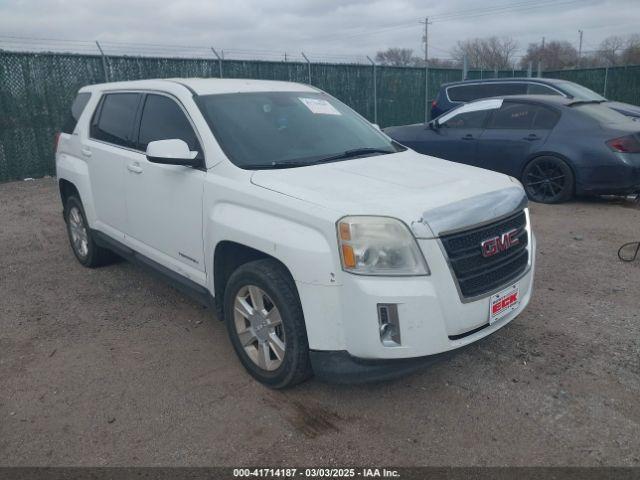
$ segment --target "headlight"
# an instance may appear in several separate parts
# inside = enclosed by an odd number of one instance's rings
[[[347,216],[338,221],[337,225],[340,253],[343,269],[348,272],[363,275],[385,275],[389,276],[428,275],[429,269],[413,235],[405,224],[395,218],[368,216]]]

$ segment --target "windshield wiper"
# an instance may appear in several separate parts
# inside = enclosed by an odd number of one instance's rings
[[[252,164],[245,167],[252,170],[273,169],[277,169],[292,168],[305,166],[308,164],[298,162],[288,161],[283,162],[274,162],[267,164]]]
[[[385,154],[398,153],[394,150],[391,150],[378,148],[364,147],[363,148],[351,149],[338,154],[333,155],[306,162],[294,161],[273,162],[270,164],[265,164],[251,165],[251,169],[274,169],[293,168],[314,165],[366,155],[373,154]]]
[[[353,158],[365,155],[374,154],[387,154],[396,153],[398,151],[378,148],[362,147],[364,148],[359,148],[348,150],[338,154],[322,158],[306,163],[306,165],[310,165],[330,162],[338,160]]]

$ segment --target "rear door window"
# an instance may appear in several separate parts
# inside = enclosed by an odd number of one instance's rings
[[[145,101],[141,119],[138,141],[138,148],[144,151],[147,147],[148,143],[156,140],[175,139],[179,139],[185,141],[191,150],[201,152],[200,146],[195,132],[181,107],[172,99],[164,95],[148,94]]]
[[[139,93],[110,93],[105,95],[93,119],[91,129],[91,137],[95,139],[123,146],[129,147],[133,146],[132,138],[133,130],[133,125],[137,110],[140,97]]]
[[[534,119],[538,111],[538,107],[534,105],[521,103],[505,102],[499,110],[495,111],[492,118],[489,123],[488,129],[528,129],[532,127]]]
[[[91,96],[91,93],[86,92],[84,93],[78,93],[72,104],[61,130],[63,133],[72,134],[77,124],[78,120],[87,104]]]
[[[491,93],[487,96],[500,96],[517,95],[526,94],[527,89],[526,84],[522,83],[514,82],[510,82],[506,83],[487,83],[488,89]]]

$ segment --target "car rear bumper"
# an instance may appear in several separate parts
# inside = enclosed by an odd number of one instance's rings
[[[576,187],[576,194],[618,194],[623,195],[636,193],[640,192],[640,158],[640,154],[624,154],[629,164],[616,165],[585,168],[580,169]]]

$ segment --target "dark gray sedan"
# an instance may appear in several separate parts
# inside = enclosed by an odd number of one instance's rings
[[[532,200],[545,203],[558,203],[568,200],[575,194],[628,194],[640,192],[640,123],[602,105],[597,101],[577,101],[555,96],[526,95],[486,99],[468,103],[450,111],[429,123],[385,128],[385,133],[398,142],[421,153],[504,173],[519,179]]]

